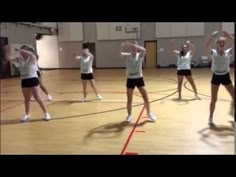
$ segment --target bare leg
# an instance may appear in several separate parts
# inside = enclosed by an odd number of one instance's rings
[[[94,79],[93,79],[89,81],[91,86],[94,91],[96,95],[99,99],[102,99],[101,94],[100,96],[96,88]]]
[[[22,88],[22,90],[24,97],[25,110],[25,114],[28,115],[29,115],[30,111],[30,104],[31,92],[30,88]]]
[[[86,100],[87,94],[87,81],[86,80],[82,80],[83,92],[83,96],[82,101]]]
[[[41,97],[40,90],[39,86],[35,86],[37,87],[32,87],[31,90],[34,97],[39,104],[45,115],[45,119],[48,120],[50,119],[50,115],[48,114],[44,103]]]
[[[45,94],[48,95],[49,95],[49,94],[46,88],[43,84],[42,80],[42,76],[38,78],[40,86],[40,87]]]
[[[141,94],[143,98],[144,102],[144,104],[148,115],[150,112],[150,107],[148,98],[147,93],[145,87],[140,87],[138,88],[140,93],[141,93]]]
[[[132,109],[132,105],[133,93],[134,89],[128,88],[127,89],[127,108],[128,116],[131,116]]]
[[[185,78],[181,75],[177,75],[178,83],[178,89],[179,99],[181,99],[181,94],[182,88],[183,78]]]
[[[33,95],[35,99],[39,104],[44,113],[46,113],[47,112],[45,106],[41,97],[39,86],[35,86],[37,87],[32,87],[31,90]]]
[[[217,100],[218,90],[219,90],[219,86],[212,84],[211,85],[211,98],[210,109],[209,124],[213,124],[213,114],[215,109],[215,105]]]
[[[232,100],[231,104],[230,113],[233,117],[234,113],[234,109],[235,105],[234,94],[234,86],[231,84],[233,83],[226,85],[225,87],[226,89],[230,95]]]
[[[143,98],[145,107],[146,108],[147,114],[150,119],[150,120],[154,122],[156,119],[155,115],[152,113],[151,114],[150,107],[150,106],[148,97],[147,92],[145,88],[146,87],[140,87],[138,88]]]
[[[193,76],[186,76],[186,79],[189,81],[190,85],[191,85],[196,97],[197,97],[197,91],[196,86],[192,77]]]

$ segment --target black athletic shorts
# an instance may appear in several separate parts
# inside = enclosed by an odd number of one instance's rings
[[[177,75],[186,76],[191,76],[192,75],[191,70],[178,70],[177,73]]]
[[[230,78],[230,77],[229,73],[223,75],[219,75],[213,74],[212,77],[211,84],[213,84],[219,86],[220,84],[225,85],[231,84],[232,82]]]
[[[81,79],[84,80],[90,80],[94,79],[94,77],[92,73],[81,73]]]
[[[145,84],[142,76],[141,78],[137,78],[133,79],[129,78],[127,80],[126,87],[132,89],[134,89],[137,85],[138,88],[141,87],[145,86]]]
[[[22,88],[27,88],[34,87],[39,85],[39,81],[37,77],[33,77],[35,78],[31,78],[23,79],[21,80],[21,84]]]

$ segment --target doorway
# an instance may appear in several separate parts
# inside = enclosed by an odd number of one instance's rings
[[[7,78],[11,76],[10,64],[5,58],[4,46],[7,45],[8,45],[8,38],[6,37],[0,37],[0,54],[1,52],[0,59],[0,79]]]
[[[155,40],[151,40],[153,41],[145,41],[144,45],[146,49],[145,63],[145,67],[148,68],[156,68],[157,66],[157,41]]]

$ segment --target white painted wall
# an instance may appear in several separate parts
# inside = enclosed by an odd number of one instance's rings
[[[234,22],[226,22],[222,23],[222,30],[224,30],[230,33],[230,34],[234,34]]]
[[[102,23],[100,22],[96,23],[97,40],[112,40],[135,39],[140,38],[140,23],[138,22],[122,23],[124,22],[117,23],[119,22],[104,22]],[[137,28],[137,34],[136,32],[128,33],[125,31],[125,27],[128,31],[133,31],[133,28]],[[120,27],[121,29],[117,31],[117,27]]]
[[[156,23],[155,26],[155,32],[156,38],[161,38],[180,37],[189,37],[200,36],[204,36],[204,23],[202,22],[194,22],[196,23],[188,22],[169,22],[167,23],[163,22],[161,23]]]
[[[59,41],[62,42],[66,42],[79,41],[83,41],[83,23],[75,22],[71,23],[67,22],[63,23],[58,23],[58,31]]]
[[[42,26],[43,25],[47,27],[57,28],[57,23],[55,22],[42,22]]]
[[[38,63],[41,68],[59,68],[59,62],[58,45],[58,37],[56,36],[44,35],[41,40],[37,41],[36,42],[37,52],[39,56],[39,59]]]

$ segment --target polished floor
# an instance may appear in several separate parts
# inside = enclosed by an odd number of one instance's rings
[[[43,72],[43,82],[53,97],[53,101],[49,102],[43,93],[48,110],[52,117],[51,121],[47,122],[43,120],[43,113],[36,102],[32,102],[31,111],[31,121],[21,124],[19,120],[24,113],[24,104],[20,86],[20,78],[14,78],[1,80],[1,154],[116,154],[129,155],[136,154],[140,155],[145,154],[234,154],[234,132],[233,117],[229,115],[230,103],[230,96],[222,85],[219,91],[218,100],[214,117],[216,126],[211,128],[207,124],[209,113],[211,72],[209,68],[192,69],[193,74],[201,100],[195,100],[190,84],[185,80],[183,85],[182,94],[183,99],[178,102],[177,97],[176,69],[144,69],[144,77],[152,111],[157,115],[157,120],[155,123],[149,122],[143,104],[142,98],[136,88],[133,99],[132,122],[128,124],[124,122],[127,115],[126,108],[126,86],[125,69],[113,69],[95,70],[94,74],[97,87],[104,98],[103,100],[96,100],[95,95],[89,86],[88,102],[79,102],[82,95],[82,87],[80,79],[80,71],[75,69],[71,70],[55,70]],[[231,78],[234,82],[234,69],[231,69]]]

